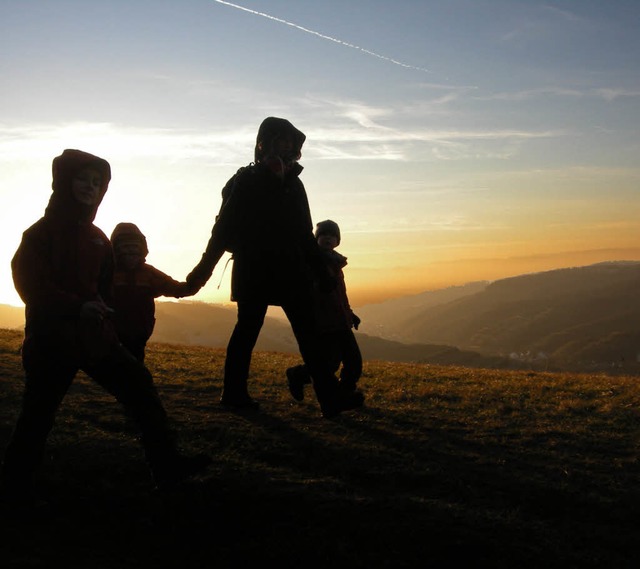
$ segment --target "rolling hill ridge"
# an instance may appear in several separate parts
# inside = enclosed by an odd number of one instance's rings
[[[640,261],[621,261],[535,273],[489,282],[476,282],[355,308],[362,321],[357,337],[365,359],[459,365],[492,368],[522,368],[593,371],[622,369],[629,373],[640,372]],[[185,300],[178,302],[156,302],[157,324],[151,341],[225,348],[235,323],[236,315],[235,305],[227,306]],[[275,314],[267,317],[256,346],[257,350],[298,354],[298,349],[288,322]],[[0,327],[20,328],[24,323],[23,308],[0,306]]]
[[[464,294],[448,302],[415,309],[413,313],[389,328],[389,334],[403,342],[436,343],[456,346],[461,349],[525,360],[545,359],[558,368],[587,369],[622,364],[627,367],[636,365],[640,351],[640,262],[615,262],[530,274],[496,281],[471,294]]]

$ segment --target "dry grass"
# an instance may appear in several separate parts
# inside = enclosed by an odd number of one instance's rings
[[[367,408],[329,421],[321,419],[311,389],[302,405],[291,401],[282,372],[297,358],[278,353],[255,353],[250,390],[263,403],[259,414],[233,414],[218,406],[224,350],[155,344],[149,348],[148,364],[187,449],[209,451],[216,460],[200,483],[163,496],[150,492],[150,483],[132,427],[122,417],[117,403],[80,375],[61,409],[42,471],[42,483],[56,493],[59,504],[53,518],[37,522],[3,518],[2,534],[10,567],[44,567],[57,563],[66,567],[249,567],[258,563],[286,567],[447,567],[462,564],[472,567],[637,567],[640,557],[637,551],[640,471],[639,451],[640,388],[637,377],[500,371],[366,361],[362,387],[367,395]],[[1,370],[0,443],[4,446],[18,410],[20,391],[19,334],[0,330]]]

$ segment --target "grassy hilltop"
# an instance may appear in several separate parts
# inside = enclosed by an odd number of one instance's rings
[[[291,400],[282,372],[298,358],[280,353],[256,352],[250,390],[263,403],[260,413],[233,414],[218,406],[224,350],[152,343],[147,362],[187,450],[211,452],[216,462],[199,482],[162,496],[150,491],[150,480],[131,424],[124,419],[117,402],[80,374],[60,410],[41,473],[43,486],[51,490],[57,506],[51,518],[21,521],[2,513],[0,565],[5,568],[47,567],[125,569],[142,567],[209,568],[266,566],[311,568],[446,567],[456,566],[510,568],[637,567],[640,508],[640,387],[637,377],[493,370],[367,361],[361,386],[367,395],[366,409],[323,421],[311,390],[302,405]],[[22,385],[18,332],[0,329],[0,444],[4,449],[18,411]]]

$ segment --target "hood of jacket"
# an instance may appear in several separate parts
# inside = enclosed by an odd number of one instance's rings
[[[299,130],[289,121],[285,119],[276,117],[267,117],[261,124],[258,131],[254,155],[255,162],[259,162],[271,147],[273,143],[277,138],[288,135],[292,139],[294,146],[295,160],[300,159],[302,147],[306,139],[306,135]]]
[[[145,259],[149,252],[145,235],[141,231],[134,223],[126,222],[118,223],[113,231],[110,239],[116,254],[120,245],[126,243],[130,243],[132,242],[140,245],[142,250],[142,255]]]
[[[53,159],[52,166],[52,194],[45,212],[45,216],[52,217],[68,221],[87,222],[92,222],[95,218],[99,206],[107,190],[111,177],[111,171],[109,163],[105,160],[89,153],[74,149],[65,149],[61,155]],[[98,199],[95,205],[89,206],[79,203],[72,194],[72,180],[76,174],[87,167],[92,167],[99,171],[102,179]]]

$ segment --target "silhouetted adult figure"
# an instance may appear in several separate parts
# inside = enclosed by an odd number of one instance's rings
[[[320,354],[313,314],[312,289],[314,276],[326,287],[331,287],[330,276],[322,260],[314,234],[306,191],[299,176],[303,168],[298,162],[306,136],[284,118],[268,117],[260,125],[256,141],[253,163],[240,169],[227,183],[222,191],[223,204],[214,224],[209,242],[200,262],[187,277],[187,282],[197,290],[205,284],[225,250],[233,253],[232,288],[231,299],[237,303],[237,322],[227,347],[221,403],[229,407],[257,409],[259,403],[249,395],[247,384],[252,354],[269,305],[281,306],[290,322],[302,356],[310,371],[314,388],[323,416],[332,417],[345,410],[361,406],[364,399],[361,393],[344,393],[338,389],[338,380]]]

